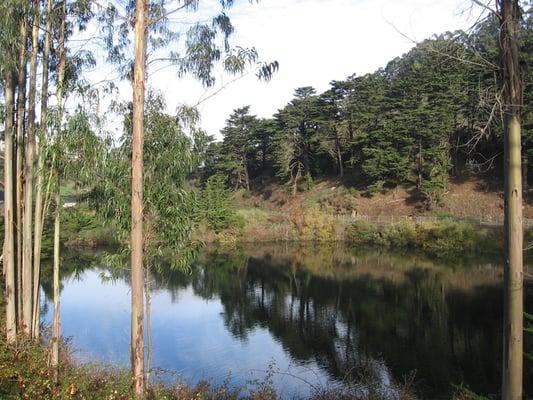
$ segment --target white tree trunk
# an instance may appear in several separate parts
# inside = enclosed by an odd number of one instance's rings
[[[60,217],[61,201],[59,191],[56,191],[55,198],[55,208],[56,206],[54,222],[54,250],[53,273],[53,319],[51,345],[52,345],[50,362],[53,373],[54,383],[58,382],[59,349],[60,333],[60,300],[59,285],[60,251]]]
[[[143,267],[143,182],[143,146],[144,124],[144,111],[146,52],[147,6],[147,0],[136,0],[135,21],[135,34],[133,96],[133,113],[132,128],[133,132],[132,149],[132,190],[131,209],[132,215],[131,238],[131,282],[132,304],[131,329],[131,358],[134,392],[135,398],[144,398],[144,349],[143,326],[143,280],[144,276]]]
[[[16,335],[17,333],[15,284],[16,280],[14,245],[14,226],[13,187],[14,178],[13,173],[13,149],[14,143],[13,139],[14,133],[13,127],[14,85],[14,78],[12,72],[8,72],[6,77],[5,86],[5,138],[4,169],[4,233],[3,262],[5,270],[5,290],[6,312],[6,338],[8,343],[12,344],[16,342]]]
[[[37,151],[37,173],[35,204],[33,262],[34,285],[33,322],[32,334],[34,338],[39,338],[40,334],[40,278],[41,252],[43,225],[43,199],[44,167],[44,158],[42,152],[45,146],[48,109],[48,95],[49,61],[50,56],[52,20],[51,16],[53,3],[52,0],[47,1],[46,27],[44,43],[42,66],[41,108],[40,125],[40,139]]]

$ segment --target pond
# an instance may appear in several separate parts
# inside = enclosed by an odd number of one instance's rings
[[[342,246],[306,246],[275,244],[262,244],[234,250],[205,249],[187,272],[154,269],[151,277],[150,316],[150,358],[156,379],[174,381],[177,377],[192,385],[205,378],[216,385],[228,381],[231,386],[245,389],[255,382],[269,381],[284,398],[303,397],[319,387],[354,384],[366,391],[370,388],[393,396],[401,383],[409,381],[420,398],[450,398],[455,385],[464,385],[481,394],[496,393],[500,384],[502,337],[502,271],[500,263],[481,260],[446,264],[414,256],[348,249]],[[129,364],[130,294],[127,271],[119,272],[108,267],[98,254],[71,257],[64,265],[61,293],[62,334],[70,339],[76,360],[124,366]],[[527,392],[533,394],[533,366],[526,362],[525,383]],[[48,325],[52,318],[52,308],[47,296],[43,321]],[[527,287],[526,310],[533,310],[533,289]],[[533,350],[529,338],[525,343],[529,352]],[[51,293],[44,282],[44,293]]]

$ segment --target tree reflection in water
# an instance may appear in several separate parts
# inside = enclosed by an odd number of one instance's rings
[[[247,334],[258,326],[269,330],[293,359],[304,362],[313,359],[335,379],[356,382],[370,377],[384,386],[389,385],[389,369],[394,380],[401,380],[413,373],[418,391],[432,397],[451,393],[453,384],[463,384],[480,393],[497,393],[500,384],[502,298],[501,285],[502,273],[498,264],[471,262],[463,266],[443,265],[411,256],[376,253],[353,253],[340,246],[310,247],[272,245],[267,247],[223,253],[214,251],[204,254],[191,275],[178,278],[189,280],[197,294],[207,299],[219,296],[224,308],[224,320],[229,331],[240,340],[246,340]],[[531,309],[533,299],[529,295],[527,309]]]
[[[358,390],[372,390],[394,394],[397,389],[394,382],[400,382],[414,374],[415,390],[423,398],[449,398],[453,390],[452,384],[463,384],[481,394],[498,393],[501,369],[502,271],[499,265],[489,260],[468,260],[462,265],[456,261],[450,266],[413,256],[373,252],[358,252],[339,246],[305,246],[272,244],[227,251],[206,248],[188,272],[171,271],[162,263],[154,263],[153,297],[162,292],[179,305],[181,294],[190,291],[206,301],[221,302],[223,324],[236,340],[246,344],[258,329],[265,330],[279,343],[295,365],[305,366],[313,363],[330,377],[330,383],[352,382]],[[532,366],[526,363],[526,391],[531,394],[533,381]],[[532,290],[529,286],[525,310],[532,310],[533,303]],[[116,278],[128,281],[128,273],[115,272]],[[79,259],[71,269],[80,274]],[[152,318],[157,318],[157,307],[152,310]],[[90,267],[92,263],[82,260],[83,265]],[[531,343],[526,342],[527,349],[532,350]],[[158,344],[154,334],[154,347]]]

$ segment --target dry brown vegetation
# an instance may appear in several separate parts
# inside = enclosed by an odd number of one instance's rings
[[[274,213],[289,213],[315,204],[335,215],[355,215],[375,219],[380,218],[387,219],[403,217],[435,216],[441,214],[449,214],[457,217],[477,219],[489,222],[492,221],[497,223],[503,221],[503,185],[498,183],[491,183],[479,178],[466,178],[451,183],[441,203],[429,210],[423,199],[419,197],[413,189],[402,187],[398,187],[381,193],[369,194],[355,190],[335,181],[317,181],[311,190],[291,195],[289,188],[274,182],[268,183],[258,190],[249,193],[241,191],[236,193],[234,197],[236,207],[242,209],[257,208]],[[524,216],[526,220],[533,220],[533,192],[525,197]]]

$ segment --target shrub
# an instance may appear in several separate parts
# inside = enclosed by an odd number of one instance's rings
[[[304,218],[301,235],[305,240],[309,240],[321,242],[333,241],[335,238],[334,221],[332,215],[327,213],[322,212],[318,206],[316,206],[305,210],[304,214]]]
[[[359,245],[375,245],[380,242],[379,233],[375,226],[366,221],[358,220],[351,224],[347,230],[347,234],[348,240],[354,244]]]
[[[355,245],[371,245],[401,249],[416,249],[435,256],[444,258],[484,250],[484,245],[489,239],[486,231],[477,229],[473,226],[465,223],[449,220],[418,223],[410,221],[401,222],[384,226],[373,225],[365,221],[356,221],[348,228],[347,233],[348,240]]]
[[[383,242],[387,245],[394,248],[411,248],[416,247],[418,239],[417,226],[414,222],[406,220],[401,222],[388,225],[383,228],[382,231]]]
[[[429,253],[444,257],[455,254],[465,253],[474,251],[478,249],[481,241],[479,232],[475,230],[473,226],[467,224],[462,222],[456,222],[447,220],[436,222],[419,224],[418,227],[419,246],[425,251]]]
[[[368,186],[366,192],[370,195],[379,194],[377,193],[382,193],[384,190],[385,181],[381,180],[379,180]]]
[[[207,225],[217,233],[237,225],[238,221],[237,215],[231,204],[231,195],[229,190],[226,186],[224,177],[220,175],[214,175],[208,179],[204,188],[201,193],[199,204],[199,208],[200,220],[205,221]]]
[[[360,191],[355,188],[350,188],[348,192],[351,196],[356,198],[360,197],[361,193]]]

